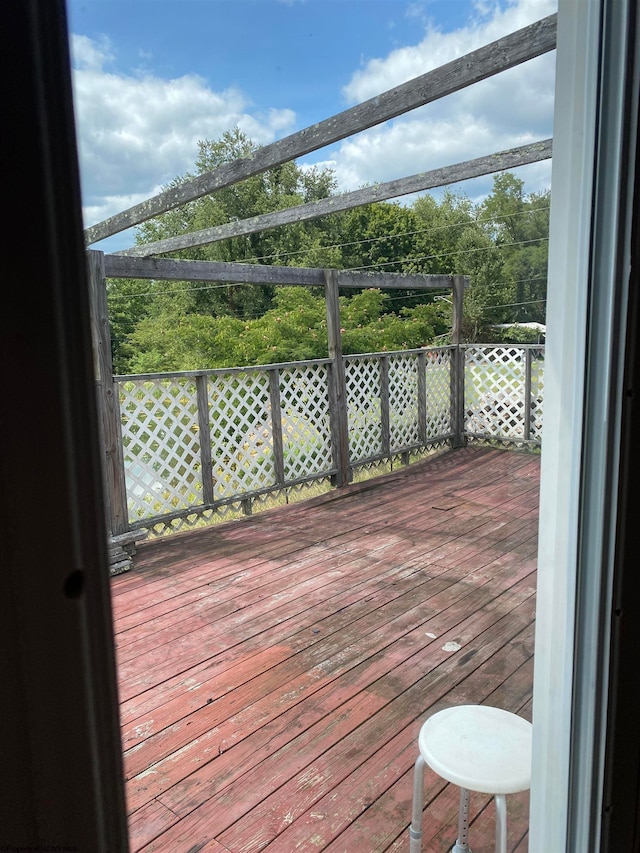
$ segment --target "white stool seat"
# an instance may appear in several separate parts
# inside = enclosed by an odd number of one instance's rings
[[[514,714],[498,708],[474,705],[451,707],[435,714],[424,723],[419,735],[419,749],[426,763],[444,779],[468,790],[491,794],[509,794],[527,790],[530,784],[532,726],[528,721]]]
[[[476,705],[461,705],[442,710],[431,717],[423,724],[418,737],[419,755],[415,766],[412,822],[410,828],[410,853],[417,853],[421,850],[422,834],[423,773],[425,764],[447,781],[460,787],[461,795],[458,839],[453,848],[454,853],[465,853],[469,850],[467,842],[470,791],[490,794],[495,798],[497,819],[496,832],[496,852],[506,853],[506,795],[528,790],[530,786],[532,727],[530,723],[517,715],[498,708]]]

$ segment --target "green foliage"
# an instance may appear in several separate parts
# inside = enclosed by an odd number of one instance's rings
[[[509,310],[493,309],[484,312],[488,323],[544,321],[546,312],[546,291],[550,193],[525,195],[523,181],[509,172],[494,176],[493,191],[479,207],[479,215],[484,221],[483,226],[486,233],[494,241],[502,260],[500,291],[492,296],[491,305],[507,305]]]
[[[107,281],[107,302],[110,325],[113,368],[115,374],[127,373],[129,366],[129,360],[135,353],[135,349],[131,343],[131,336],[136,328],[136,324],[142,321],[147,315],[150,305],[149,293],[151,286],[149,282],[144,280],[121,279]]]
[[[477,205],[462,193],[445,191],[440,201],[426,194],[407,206],[384,201],[324,217],[172,254],[195,259],[394,272],[469,275],[472,284],[465,294],[463,337],[469,341],[498,339],[502,333],[494,327],[502,323],[544,321],[545,309],[549,193],[525,195],[523,182],[511,173],[495,175],[492,193]],[[109,283],[108,296],[116,372],[149,372],[269,363],[323,357],[327,355],[327,328],[323,292],[294,287],[116,280]],[[146,222],[138,230],[137,243],[145,243],[325,198],[337,190],[331,169],[303,168],[289,162]],[[446,342],[451,328],[451,303],[434,300],[433,292],[364,290],[340,297],[343,352],[351,353],[392,350]],[[251,157],[259,147],[238,129],[200,143],[194,173],[174,179],[173,186],[236,159]]]
[[[216,366],[231,366],[235,364],[235,355],[237,351],[237,340],[243,329],[243,321],[228,316],[220,317],[198,314],[167,314],[146,318],[139,322],[131,338],[131,342],[137,353],[128,361],[130,373],[162,372],[197,369]]]

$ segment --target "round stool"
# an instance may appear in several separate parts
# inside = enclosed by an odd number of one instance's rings
[[[458,838],[451,853],[468,853],[469,792],[474,791],[493,795],[496,806],[496,853],[506,853],[507,834],[506,825],[506,795],[526,790],[530,787],[532,726],[529,722],[514,714],[494,707],[475,705],[464,705],[445,709],[431,716],[422,726],[418,741],[420,754],[415,764],[412,821],[410,828],[410,853],[420,853],[422,842],[422,810],[425,763],[443,778],[461,788]]]

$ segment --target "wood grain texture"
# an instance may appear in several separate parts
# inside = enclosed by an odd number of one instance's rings
[[[270,213],[264,214],[137,246],[118,252],[119,256],[138,257],[148,257],[188,248],[198,247],[234,237],[257,233],[288,224],[311,220],[357,207],[439,187],[552,158],[552,139],[546,139],[538,142],[387,182]]]
[[[288,851],[408,851],[412,774],[418,728],[429,713],[452,703],[484,702],[531,715],[539,456],[475,447],[446,452],[399,472],[236,522],[140,545],[135,572],[112,579],[132,850],[186,852],[195,850]],[[459,791],[431,773],[425,780],[425,849],[448,850],[455,835]],[[493,849],[493,807],[487,797],[472,797],[471,844],[478,850]],[[528,797],[509,798],[509,849],[522,848],[527,833]],[[446,651],[448,641],[460,645],[459,652]]]
[[[554,49],[556,41],[556,14],[526,27],[327,119],[259,149],[251,157],[225,164],[212,171],[168,189],[152,198],[85,230],[86,242],[91,244],[211,192],[230,185],[306,154],[453,93]]]
[[[109,278],[133,278],[160,280],[230,282],[262,284],[280,284],[290,286],[324,287],[326,270],[315,268],[299,268],[282,266],[156,258],[130,258],[119,255],[104,255],[105,276]],[[453,288],[453,277],[449,275],[436,275],[348,271],[336,271],[340,288],[433,289]],[[468,287],[469,277],[463,277],[466,281]]]
[[[101,428],[101,437],[105,450],[104,467],[107,526],[110,533],[114,535],[124,534],[129,530],[127,502],[118,390],[113,380],[113,372],[103,253],[90,250],[88,254],[88,265],[91,315],[98,400]]]

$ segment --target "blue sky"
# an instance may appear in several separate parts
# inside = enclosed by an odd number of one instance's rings
[[[214,138],[237,125],[263,145],[314,123],[555,11],[555,0],[428,0],[419,3],[406,0],[68,0],[85,223],[92,224],[158,192],[168,181],[192,168],[199,139]],[[343,191],[376,181],[389,180],[552,136],[554,53],[305,158],[306,162],[331,165]],[[525,167],[519,172],[532,192],[550,185],[549,163]],[[491,180],[478,179],[458,187],[476,199],[490,190]],[[110,251],[133,244],[132,233],[112,239],[102,247]]]

